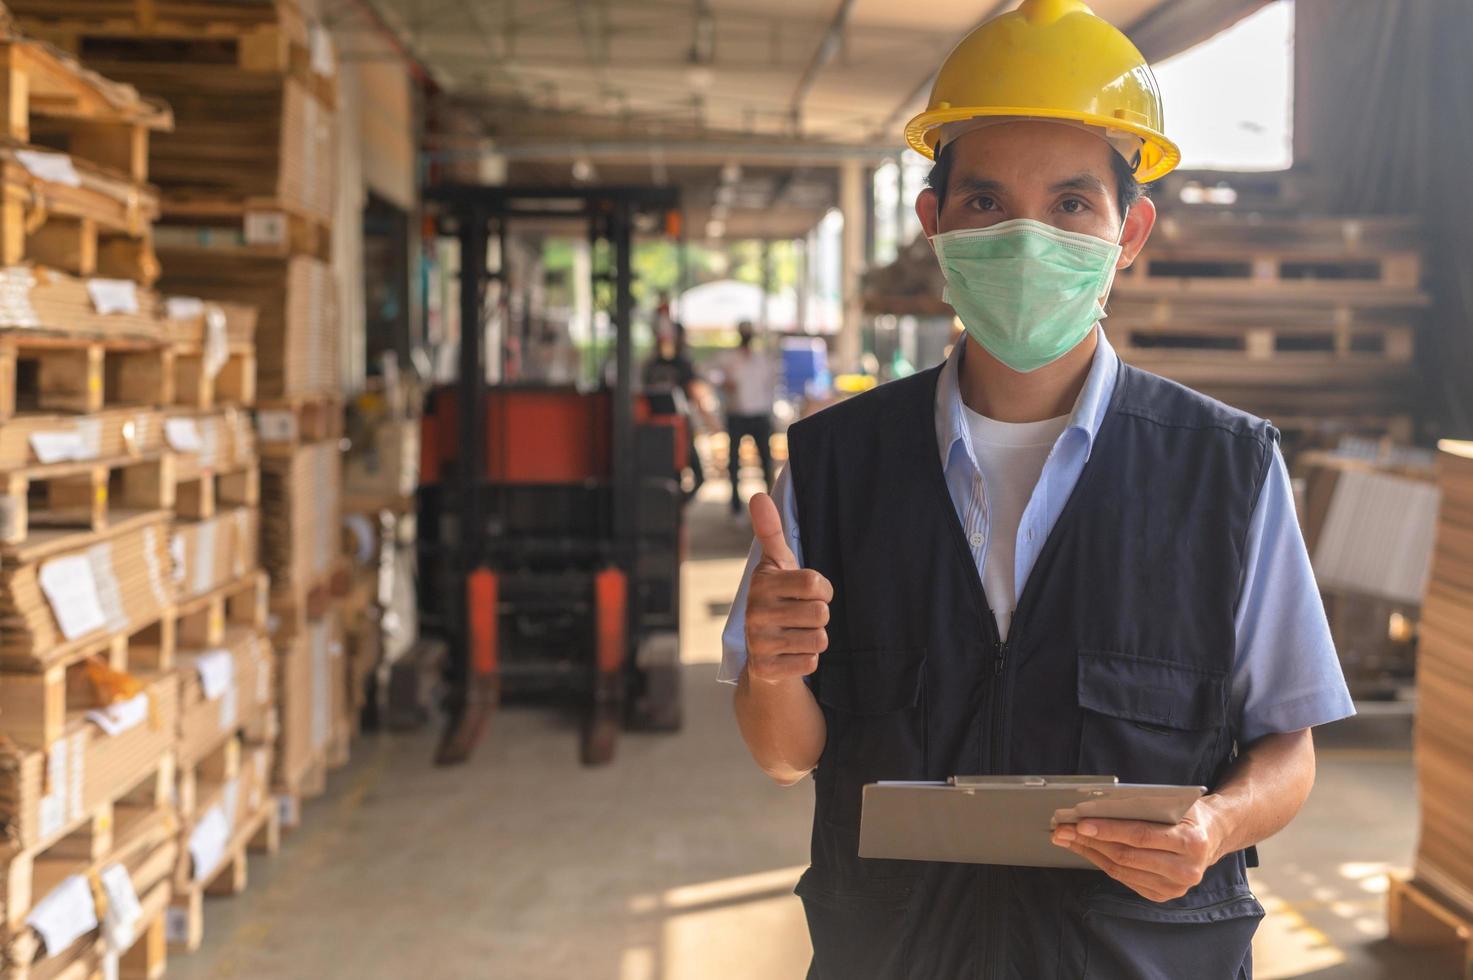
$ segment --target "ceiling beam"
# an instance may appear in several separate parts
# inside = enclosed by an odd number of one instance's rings
[[[841,0],[828,27],[818,45],[794,92],[791,105],[791,113],[795,132],[801,132],[801,125],[803,104],[819,75],[835,56],[842,44],[848,19],[854,5],[854,0]]]
[[[1164,0],[1124,30],[1149,62],[1157,62],[1187,49],[1225,30],[1267,4],[1270,0]]]
[[[624,162],[640,166],[647,166],[652,153],[658,152],[667,167],[691,164],[722,164],[734,160],[744,164],[758,165],[769,162],[775,165],[809,164],[830,166],[844,160],[875,161],[894,156],[894,145],[796,143],[779,141],[737,140],[732,141],[701,139],[653,141],[646,139],[627,140],[541,141],[521,143],[497,143],[492,152],[509,160],[569,160],[584,158],[594,161]],[[483,152],[480,147],[459,148],[444,144],[428,152],[436,160],[469,159]]]
[[[938,51],[937,56],[936,67],[922,79],[918,85],[901,101],[886,119],[883,125],[872,134],[872,139],[882,139],[893,135],[903,121],[914,115],[923,106],[936,79],[945,52]],[[985,23],[1016,4],[1017,0],[998,0],[968,31],[951,41],[953,45]]]

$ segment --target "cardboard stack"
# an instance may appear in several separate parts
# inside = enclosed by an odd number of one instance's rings
[[[1418,646],[1415,757],[1419,786],[1420,832],[1411,881],[1393,880],[1389,898],[1389,922],[1392,939],[1408,942],[1460,942],[1465,948],[1464,974],[1473,964],[1473,817],[1473,671],[1473,443],[1443,441],[1438,460],[1438,481],[1442,494],[1430,584],[1423,604]]]
[[[165,440],[164,412],[173,400],[173,367],[157,297],[149,288],[158,275],[151,234],[158,193],[147,182],[148,138],[169,125],[168,111],[41,43],[0,31],[0,98],[9,108],[0,156],[4,193],[0,211],[0,624],[0,823],[8,843],[0,857],[0,942],[6,976],[156,976],[162,971],[165,920],[179,847],[179,815],[173,803],[180,679],[175,670],[174,572],[169,548],[175,462]]]
[[[219,843],[221,825],[231,825],[221,864],[235,869],[240,824],[229,817],[256,765],[269,771],[253,784],[278,794],[280,813],[294,823],[297,801],[323,781],[333,727],[329,658],[342,656],[333,602],[340,591],[337,436],[341,429],[337,299],[328,261],[335,196],[336,110],[332,45],[294,0],[151,0],[20,0],[11,7],[24,23],[85,60],[88,65],[171,104],[174,130],[149,146],[148,163],[160,190],[157,241],[162,291],[182,298],[170,309],[179,345],[194,337],[190,354],[175,354],[179,408],[167,420],[184,445],[182,465],[209,475],[180,496],[180,522],[172,541],[184,606],[232,588],[242,589],[226,619],[246,629],[245,607],[259,608],[271,631],[275,728],[223,724],[234,735],[201,756],[195,781],[199,823]],[[230,626],[208,632],[208,654],[231,653],[231,676],[255,683],[268,674],[252,664],[260,646]],[[197,903],[179,906],[173,935],[191,946],[199,936]],[[258,557],[270,575],[258,598],[243,585]],[[243,406],[254,407],[257,435],[253,440],[244,422]],[[271,737],[270,753],[260,754],[252,740]],[[237,691],[235,707],[243,715],[246,699]],[[222,363],[207,379],[201,368]],[[186,701],[199,692],[186,684]]]

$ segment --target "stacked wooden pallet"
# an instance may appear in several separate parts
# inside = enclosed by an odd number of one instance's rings
[[[102,276],[151,283],[158,273],[149,228],[158,211],[158,195],[148,182],[148,143],[172,125],[168,109],[139,97],[135,89],[103,79],[58,50],[34,39],[0,35],[0,80],[10,100],[0,144],[0,262],[9,267],[29,260],[81,276]]]
[[[168,921],[168,940],[175,948],[194,951],[203,939],[205,894],[235,894],[246,886],[247,848],[275,851],[278,837],[277,810],[268,785],[275,738],[275,672],[267,630],[268,581],[259,562],[260,470],[249,406],[254,390],[251,310],[176,296],[166,303],[176,359],[176,396],[163,421],[164,439],[172,455],[173,523],[170,547],[176,602],[175,616],[180,692],[177,795],[181,825],[180,848]]]
[[[175,487],[163,411],[172,399],[173,378],[158,300],[148,287],[157,274],[150,230],[158,199],[147,181],[147,136],[168,124],[168,112],[34,41],[0,37],[0,96],[10,108],[0,162],[5,187],[0,278],[0,824],[4,831],[0,976],[85,976],[119,967],[124,976],[153,977],[162,970],[164,923],[178,847],[179,819],[172,802],[179,702],[169,524]]]
[[[186,945],[199,942],[201,894],[213,881],[242,882],[245,841],[273,842],[277,811],[269,784],[274,735],[274,670],[265,628],[269,587],[258,563],[259,475],[249,406],[254,402],[253,311],[194,299],[162,300],[153,290],[156,192],[146,184],[149,131],[169,122],[168,111],[33,41],[5,39],[7,102],[53,155],[33,155],[12,130],[5,160],[27,165],[35,213],[23,214],[25,235],[11,236],[0,276],[0,822],[5,832],[1,977],[112,975],[152,978],[162,974],[168,934]],[[45,187],[46,181],[74,190],[110,189],[130,210],[123,218],[105,213],[99,201]],[[74,183],[69,172],[108,177]]]
[[[1423,607],[1419,637],[1417,675],[1418,711],[1415,749],[1421,822],[1412,880],[1391,883],[1389,918],[1391,938],[1408,943],[1460,943],[1464,950],[1463,975],[1473,969],[1473,812],[1473,442],[1443,442],[1438,461],[1438,481],[1442,492],[1431,581]]]
[[[190,355],[175,353],[175,401],[193,411],[171,411],[168,421],[189,441],[184,422],[193,419],[205,444],[210,393],[196,380],[205,361],[220,359],[221,333],[227,346],[254,336],[254,391],[247,397],[238,378],[250,373],[229,356],[213,378],[214,395],[257,407],[260,468],[230,456],[236,429],[226,419],[214,417],[224,436],[209,445],[231,460],[210,469],[210,480],[192,483],[183,470],[176,480],[181,512],[191,519],[188,532],[176,536],[176,555],[189,567],[179,585],[184,594],[217,587],[251,558],[237,549],[234,567],[221,554],[222,540],[241,542],[252,530],[238,514],[259,509],[260,558],[269,572],[280,730],[270,767],[285,817],[294,822],[297,802],[323,781],[333,728],[330,676],[342,649],[333,602],[346,587],[341,573],[337,443],[342,411],[338,390],[337,301],[327,261],[334,199],[335,101],[331,47],[292,0],[223,0],[207,4],[177,0],[20,0],[11,7],[25,24],[107,74],[171,104],[177,125],[148,147],[151,175],[161,189],[157,238],[163,290],[201,302],[169,310],[195,344]],[[243,307],[257,311],[249,325]]]
[[[91,66],[172,104],[177,125],[148,146],[150,174],[161,190],[160,256],[167,291],[258,307],[259,393],[264,399],[292,401],[331,393],[337,376],[337,306],[327,265],[334,194],[335,117],[331,47],[321,29],[310,26],[292,0],[258,3],[115,2],[111,0],[25,0],[12,6],[27,27],[80,54]]]
[[[1282,428],[1314,434],[1337,432],[1386,433],[1409,439],[1415,335],[1419,313],[1429,301],[1421,289],[1420,236],[1417,224],[1408,218],[1279,216],[1178,206],[1164,210],[1151,239],[1135,263],[1116,278],[1105,327],[1123,358],[1275,421]]]

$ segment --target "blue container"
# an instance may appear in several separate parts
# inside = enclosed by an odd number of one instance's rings
[[[832,379],[827,360],[827,346],[821,338],[792,337],[784,339],[782,346],[782,359],[784,387],[790,397],[799,396],[815,397],[828,394],[832,386]]]

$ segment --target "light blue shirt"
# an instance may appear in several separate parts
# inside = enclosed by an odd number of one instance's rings
[[[1235,614],[1236,650],[1229,707],[1236,739],[1245,744],[1271,733],[1296,731],[1354,715],[1296,514],[1287,467],[1276,445],[1271,469],[1251,516],[1243,574]],[[1091,368],[1065,428],[1051,450],[1019,524],[1015,548],[1016,594],[1020,594],[1092,451],[1118,377],[1120,360],[1101,329]],[[974,452],[960,392],[959,367],[967,344],[959,342],[938,378],[935,413],[938,446],[948,489],[970,546],[979,577],[983,574],[989,533],[985,486]],[[723,634],[723,657],[718,679],[734,684],[745,664],[745,607],[751,574],[761,555],[755,540]],[[773,487],[788,542],[801,565],[803,559],[793,489],[786,468]]]

